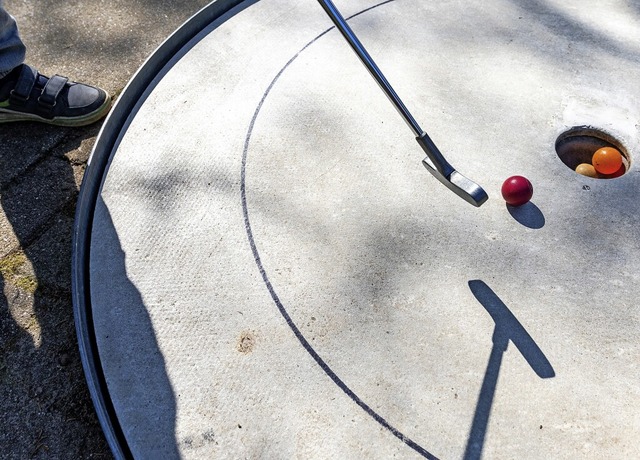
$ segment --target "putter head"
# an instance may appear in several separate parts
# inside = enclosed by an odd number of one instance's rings
[[[489,198],[483,188],[451,167],[448,176],[446,176],[438,170],[428,156],[422,162],[428,171],[437,179],[457,195],[474,206],[479,207]]]
[[[431,174],[457,195],[469,203],[477,207],[481,206],[488,198],[487,193],[477,184],[461,174],[451,166],[433,142],[429,137],[426,132],[422,132],[420,136],[416,137],[418,143],[427,155],[422,163]]]

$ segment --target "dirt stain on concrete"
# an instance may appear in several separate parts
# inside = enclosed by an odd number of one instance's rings
[[[236,348],[239,352],[244,354],[248,354],[252,352],[255,346],[256,341],[255,334],[251,331],[243,331],[240,335],[237,344]]]

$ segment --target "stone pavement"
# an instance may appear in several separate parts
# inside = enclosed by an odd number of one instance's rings
[[[78,353],[72,308],[70,278],[71,239],[76,199],[88,157],[101,124],[80,128],[62,128],[30,123],[0,125],[0,281],[4,294],[0,299],[0,442],[3,458],[109,458],[111,454],[101,432],[86,385]],[[46,75],[58,74],[100,86],[117,95],[144,60],[166,37],[208,2],[204,0],[67,0],[5,0],[5,6],[17,20],[28,49],[27,61]]]

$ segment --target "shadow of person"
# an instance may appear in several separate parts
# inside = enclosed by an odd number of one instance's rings
[[[550,378],[555,376],[555,371],[542,351],[517,319],[489,286],[479,280],[471,280],[468,284],[475,297],[491,316],[495,324],[492,339],[493,344],[477,403],[473,421],[468,438],[464,459],[468,460],[481,458],[485,438],[503,356],[508,347],[509,341],[513,343],[537,375],[541,378]]]
[[[89,146],[99,127],[67,129],[29,123],[5,124],[0,132],[0,237],[0,271],[4,296],[0,297],[0,411],[3,415],[0,432],[0,444],[7,447],[2,454],[17,458],[85,456],[92,454],[107,454],[109,450],[104,440],[89,397],[77,351],[70,287],[71,234],[77,186],[82,170],[78,156],[88,156]]]
[[[180,457],[175,437],[176,403],[171,383],[168,377],[164,358],[159,348],[149,314],[139,291],[126,275],[126,254],[122,248],[118,234],[106,205],[102,199],[98,198],[93,219],[93,227],[91,249],[91,261],[89,265],[90,291],[91,328],[94,332],[100,356],[95,356],[93,364],[96,372],[106,383],[109,401],[116,419],[108,422],[119,425],[116,430],[124,436],[126,445],[122,446],[125,453],[130,450],[134,458],[141,457],[171,459]]]
[[[28,123],[14,123],[0,132],[0,205],[0,282],[4,295],[0,299],[0,411],[3,415],[0,425],[0,445],[7,447],[2,453],[10,458],[87,458],[93,456],[109,456],[110,452],[91,401],[79,355],[73,314],[71,284],[71,254],[74,213],[79,184],[99,126],[69,129]],[[174,436],[175,402],[154,337],[137,341],[136,358],[154,364],[160,371],[161,390],[146,389],[147,396],[158,398],[165,423],[152,425],[168,447],[165,451],[177,457]],[[115,236],[114,250],[118,257],[112,261],[113,275],[135,305],[142,306],[139,293],[124,277],[124,256]],[[147,317],[135,315],[122,321],[139,318],[138,325],[142,330],[150,324]]]

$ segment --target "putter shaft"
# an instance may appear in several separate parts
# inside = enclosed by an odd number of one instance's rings
[[[365,48],[331,0],[318,0],[322,7],[332,20],[336,27],[338,29],[383,91],[403,118],[413,132],[416,137],[420,136],[423,132],[421,128],[385,77]]]
[[[477,207],[484,203],[488,198],[487,194],[479,185],[462,175],[451,166],[427,134],[419,125],[404,104],[339,11],[330,0],[317,0],[364,65],[405,121],[414,134],[418,143],[428,156],[423,160],[423,164],[430,173],[451,190],[466,201]]]

